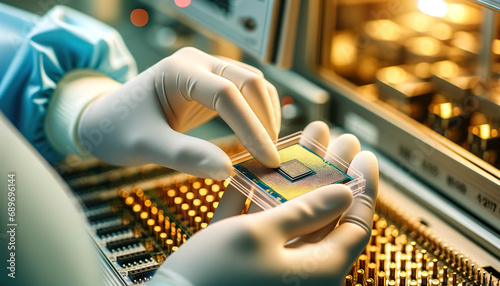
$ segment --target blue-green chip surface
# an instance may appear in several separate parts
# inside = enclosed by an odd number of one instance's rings
[[[271,169],[264,166],[254,159],[247,160],[234,166],[241,174],[251,180],[260,188],[279,201],[283,202],[308,192],[326,185],[338,183],[345,183],[351,181],[352,177],[300,144],[297,143],[278,150],[280,157],[281,166],[277,169]]]

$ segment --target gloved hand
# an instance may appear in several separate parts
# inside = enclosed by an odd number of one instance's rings
[[[227,155],[216,146],[203,140],[182,134],[206,122],[219,114],[235,133],[247,150],[264,165],[271,167],[279,167],[279,156],[272,141],[277,139],[280,125],[280,107],[276,89],[265,79],[260,71],[243,63],[208,55],[194,48],[184,48],[159,62],[122,86],[108,78],[97,75],[90,75],[61,83],[56,93],[93,93],[100,92],[104,94],[91,102],[83,109],[75,131],[79,147],[106,162],[119,165],[135,165],[147,163],[155,163],[197,176],[218,179],[225,179],[230,175],[231,162]],[[52,141],[57,141],[57,136],[50,136],[50,130],[55,128],[46,128]],[[74,132],[69,128],[70,137]],[[68,149],[63,146],[58,149]]]
[[[342,158],[363,174],[366,180],[365,192],[353,198],[349,189],[343,185],[334,185],[326,186],[298,197],[270,210],[247,215],[221,218],[241,213],[244,201],[236,190],[227,189],[216,212],[219,220],[193,236],[165,261],[149,285],[163,285],[164,281],[176,281],[181,285],[326,285],[340,285],[349,269],[369,241],[376,197],[378,190],[378,167],[376,158],[369,152],[359,152],[360,148],[359,141],[353,135],[343,135],[330,145],[329,150]],[[322,144],[327,146],[329,138],[329,130],[325,123],[314,122],[304,130],[305,136],[311,136]],[[287,243],[296,237],[300,237],[291,243]]]

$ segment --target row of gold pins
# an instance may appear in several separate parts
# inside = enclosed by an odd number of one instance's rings
[[[191,182],[184,182],[176,185],[162,186],[157,188],[157,192],[164,202],[177,214],[179,214],[186,223],[197,231],[198,230],[196,226],[200,222],[198,217],[200,217],[202,222],[209,223],[217,206],[227,184],[226,182],[210,180],[211,179],[199,179]]]
[[[412,217],[407,213],[390,202],[390,200],[382,196],[377,199],[377,209],[402,228],[399,229],[408,233],[410,237],[440,261],[442,261],[451,268],[455,272],[471,281],[482,280],[482,276],[487,274],[475,265],[472,261],[438,237],[431,231],[418,219]]]
[[[416,242],[412,241],[410,245],[407,245],[407,239],[405,235],[398,235],[397,229],[393,226],[387,226],[387,222],[383,218],[379,220],[378,216],[374,216],[374,221],[371,241],[365,250],[363,254],[359,257],[358,262],[351,270],[350,274],[346,280],[347,284],[352,283],[352,279],[355,275],[361,281],[365,282],[365,271],[368,271],[366,279],[368,284],[372,281],[375,283],[380,279],[387,277],[389,282],[394,281],[399,277],[401,285],[406,285],[406,280],[416,280],[417,278],[426,283],[430,271],[432,275],[430,278],[435,279],[430,282],[436,283],[439,273],[437,259],[435,259],[430,263],[425,249],[417,251]],[[447,269],[445,266],[443,277],[447,277]],[[376,275],[381,277],[376,280],[375,281]],[[432,265],[432,269],[427,267]],[[445,284],[447,280],[443,278]]]
[[[159,245],[161,245],[162,249],[170,253],[177,250],[177,248],[187,240],[186,234],[183,234],[181,229],[177,226],[175,222],[171,222],[170,218],[164,214],[163,210],[158,209],[156,204],[152,202],[148,196],[143,194],[145,193],[141,190],[136,188],[132,191],[134,195],[130,195],[128,191],[120,189],[119,194],[124,200],[125,204],[131,208],[136,220],[139,221],[144,229],[154,236]],[[201,223],[196,226],[200,229],[207,226]]]
[[[469,284],[464,284],[465,281],[459,279],[457,273],[455,272],[448,276],[446,265],[443,269],[442,279],[434,278],[426,271],[421,272],[418,279],[414,276],[408,276],[408,272],[401,271],[397,277],[392,273],[392,277],[387,275],[385,271],[379,271],[375,276],[375,268],[370,268],[368,277],[365,277],[365,273],[363,269],[358,269],[355,276],[349,273],[346,277],[344,285],[349,286],[355,285],[372,286],[397,286],[395,285],[404,286],[410,285],[413,286],[430,286],[428,285],[436,286],[443,285],[441,286],[450,285],[456,286],[461,285],[493,285],[490,283],[476,281]],[[354,279],[356,282],[354,285]]]
[[[430,284],[435,285],[456,285],[464,282],[468,282],[472,285],[488,285],[486,277],[486,272],[479,269],[475,269],[474,264],[468,264],[468,260],[455,254],[447,260],[453,265],[464,265],[463,268],[468,269],[466,276],[459,272],[455,272],[450,275],[448,273],[448,267],[446,262],[438,261],[438,257],[431,260],[429,254],[426,249],[417,250],[417,246],[414,240],[407,246],[407,235],[399,235],[396,227],[392,225],[388,227],[387,222],[384,218],[380,218],[376,215],[374,219],[371,241],[358,260],[357,264],[352,268],[350,273],[346,278],[345,283],[349,285],[355,282],[378,285],[378,282],[385,283],[390,285],[395,284],[406,285],[408,280],[410,285],[420,282],[424,285]],[[491,274],[488,280],[492,280]],[[431,255],[440,253],[433,252]],[[428,243],[425,247],[430,247]],[[442,267],[438,267],[440,263]]]

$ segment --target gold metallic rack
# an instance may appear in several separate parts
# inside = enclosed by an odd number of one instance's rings
[[[139,285],[148,281],[154,272],[169,255],[174,252],[195,233],[207,227],[227,186],[227,182],[194,177],[186,174],[167,172],[158,172],[158,167],[135,168],[140,176],[131,175],[130,170],[126,172],[114,171],[130,178],[137,178],[137,184],[129,184],[113,189],[114,195],[102,202],[99,207],[105,206],[119,216],[120,223],[131,228],[134,236],[146,250],[139,248],[128,253],[131,257],[138,252],[142,260],[133,261],[128,265],[119,265],[115,259],[123,254],[113,252],[109,259],[118,272],[127,273],[133,283]],[[390,199],[380,196],[377,201],[377,213],[374,218],[371,240],[345,278],[345,285],[382,286],[458,285],[499,286],[498,277],[494,277],[488,268],[483,269],[450,243],[444,241],[431,232],[423,222],[395,206]],[[80,190],[75,194],[83,194],[82,202],[89,210],[89,202],[96,199],[89,199],[88,192]],[[141,178],[146,178],[153,183],[147,188],[139,188]],[[106,242],[120,241],[121,237],[112,234],[106,237]],[[87,187],[98,196],[100,188],[94,185]],[[97,172],[93,176],[103,177],[102,173],[110,172],[108,167],[101,173]],[[109,182],[94,180],[99,185],[107,186]],[[155,177],[146,172],[153,172],[161,175]],[[151,257],[154,261],[143,258]]]

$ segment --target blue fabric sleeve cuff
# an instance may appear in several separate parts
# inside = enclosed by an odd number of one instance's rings
[[[57,151],[50,144],[44,131],[44,122],[50,98],[62,77],[70,71],[78,69],[91,69],[106,75],[118,82],[123,83],[136,75],[137,71],[136,65],[118,32],[112,28],[84,14],[63,6],[56,6],[38,21],[27,35],[25,41],[20,44],[19,49],[0,82],[0,107],[7,117],[48,161],[52,162],[62,159],[64,155]]]

